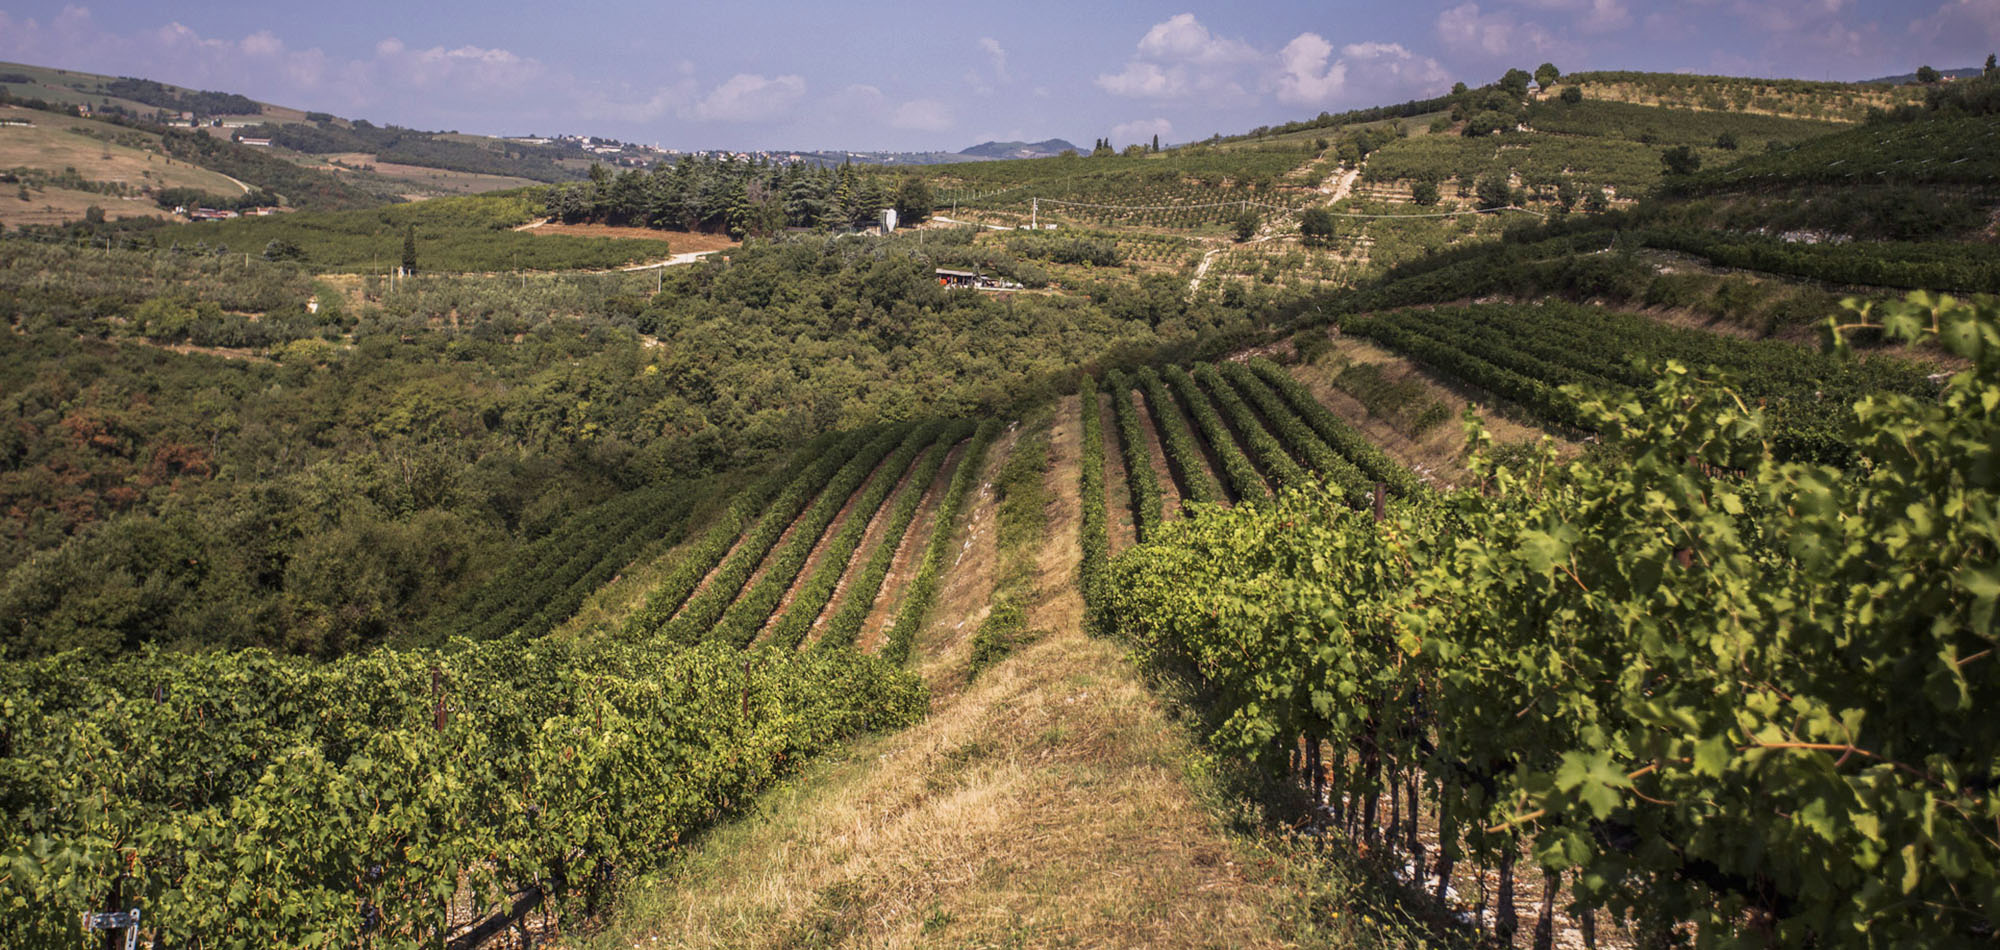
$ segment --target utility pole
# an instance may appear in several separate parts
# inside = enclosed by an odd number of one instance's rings
[[[1039,230],[1038,225],[1038,208],[1039,198],[1031,198],[1031,230]]]

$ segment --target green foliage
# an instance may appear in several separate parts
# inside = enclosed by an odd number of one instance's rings
[[[1667,176],[1689,176],[1700,170],[1701,158],[1689,146],[1681,145],[1664,150],[1661,155],[1661,160]]]
[[[1521,469],[1482,467],[1483,487],[1393,509],[1381,525],[1311,492],[1286,492],[1277,502],[1174,524],[1112,565],[1104,617],[1160,661],[1197,672],[1218,707],[1216,741],[1232,753],[1265,761],[1301,735],[1374,760],[1383,774],[1418,768],[1447,821],[1446,853],[1489,861],[1519,852],[1564,878],[1582,907],[1695,925],[1706,939],[1792,946],[1978,944],[1997,922],[1991,903],[1953,895],[1993,893],[2000,860],[1989,781],[2000,736],[1992,716],[1996,602],[2000,604],[2000,514],[1990,450],[2000,439],[2000,308],[1924,298],[1864,311],[1855,323],[1900,339],[1931,338],[1968,364],[1936,397],[1875,394],[1841,405],[1843,433],[1867,464],[1845,472],[1776,455],[1751,394],[1671,365],[1637,399],[1583,400],[1580,414],[1611,443],[1609,459],[1559,466],[1546,454]],[[1330,769],[1330,802],[1377,792],[1376,769]]]
[[[917,635],[935,603],[939,583],[954,548],[954,530],[983,467],[985,456],[998,432],[998,426],[990,420],[983,422],[953,475],[944,497],[938,507],[930,536],[926,543],[918,571],[905,590],[900,607],[877,655],[893,665],[899,666],[907,662]]]
[[[909,225],[920,224],[929,218],[935,208],[935,199],[927,182],[921,177],[912,175],[904,178],[896,191],[895,206],[900,221]]]
[[[663,853],[771,783],[801,760],[859,732],[905,725],[921,715],[928,701],[915,678],[852,651],[798,654],[513,638],[434,651],[380,651],[320,666],[258,653],[148,654],[112,661],[75,654],[0,665],[1,800],[11,818],[1,831],[0,942],[20,947],[76,945],[79,915],[103,908],[114,887],[143,912],[152,939],[176,945],[440,946],[463,915],[462,893],[483,909],[529,890],[557,920],[579,921],[624,881],[659,864]]]
[[[1581,87],[1576,85],[1570,85],[1565,87],[1559,96],[1560,101],[1567,105],[1575,105],[1581,103],[1584,99]]]
[[[909,488],[898,499],[880,543],[867,562],[851,581],[839,608],[827,621],[819,642],[821,649],[854,645],[900,549],[928,488],[946,462],[953,445],[942,440],[936,449],[911,477]],[[950,486],[959,484],[961,471],[970,465],[976,471],[997,429],[997,423],[987,420],[971,431],[970,438],[954,472]],[[964,437],[965,429],[961,428],[956,437]],[[910,597],[907,591],[903,602],[910,603]]]
[[[1535,69],[1534,77],[1536,84],[1545,91],[1561,78],[1560,70],[1552,63],[1545,62]]]
[[[1526,95],[1533,76],[1526,71],[1516,68],[1510,68],[1498,83],[1499,88],[1518,99]]]
[[[1101,410],[1096,380],[1086,375],[1079,383],[1081,438],[1079,486],[1081,502],[1080,555],[1078,567],[1078,588],[1086,605],[1098,603],[1100,579],[1109,559],[1108,517],[1106,495],[1104,445]]]
[[[513,633],[539,637],[574,614],[590,594],[646,552],[675,544],[687,530],[687,518],[696,498],[696,485],[668,484],[637,489],[577,513],[531,543],[517,548],[489,581],[469,591],[458,612],[466,624],[460,635],[476,640],[495,639]]]
[[[1114,370],[1106,374],[1104,382],[1114,413],[1130,495],[1135,535],[1142,542],[1155,534],[1162,522],[1164,501],[1161,488],[1142,429],[1137,407],[1132,402],[1133,383],[1124,373]]]
[[[1470,138],[1482,138],[1513,130],[1517,124],[1517,118],[1509,113],[1487,109],[1471,116],[1462,129],[1463,136]]]
[[[1262,216],[1254,209],[1246,208],[1237,215],[1232,225],[1235,240],[1240,243],[1248,241],[1255,236],[1262,222]]]
[[[1788,145],[1844,130],[1844,126],[1830,122],[1746,113],[1693,111],[1604,100],[1582,102],[1580,91],[1576,103],[1533,103],[1527,111],[1527,123],[1537,131],[1663,145],[1720,146],[1717,138],[1722,135],[1754,148],[1766,148],[1771,142]]]
[[[1250,503],[1268,497],[1269,492],[1257,469],[1239,447],[1212,401],[1185,370],[1177,366],[1167,368],[1162,374],[1199,430],[1204,441],[1217,460],[1232,498],[1239,503]]]
[[[1928,65],[1922,65],[1915,71],[1916,81],[1921,84],[1930,85],[1940,82],[1942,78],[1941,72]]]
[[[655,637],[684,644],[716,639],[720,622],[729,614],[758,567],[786,535],[788,529],[809,512],[823,512],[827,495],[840,494],[834,508],[847,497],[837,486],[846,485],[848,492],[900,439],[902,434],[879,427],[855,432],[843,438],[836,449],[823,453],[793,480],[734,545],[716,556],[720,564],[709,573],[676,614],[652,630],[628,628],[628,634]],[[748,608],[739,611],[730,619],[740,625]],[[743,646],[749,637],[727,641]]]
[[[1672,193],[1685,195],[1802,185],[1883,185],[1888,184],[1985,186],[2000,178],[2000,115],[1961,115],[1945,113],[1915,121],[1871,125],[1805,140],[1790,147],[1753,155],[1673,184]]]
[[[223,140],[197,130],[168,130],[161,132],[161,148],[169,157],[203,167],[247,183],[253,187],[281,195],[288,206],[312,210],[336,210],[364,208],[380,204],[383,199],[332,174],[298,165],[258,149]]]
[[[1331,243],[1335,236],[1336,228],[1335,219],[1330,209],[1315,207],[1306,211],[1301,217],[1299,228],[1300,234],[1305,243],[1311,246],[1323,246]]]
[[[1213,403],[1234,433],[1237,443],[1244,447],[1271,485],[1279,487],[1302,484],[1309,478],[1306,469],[1293,459],[1282,442],[1272,433],[1228,380],[1224,379],[1213,364],[1203,363],[1195,366],[1190,376],[1209,392]],[[1291,419],[1288,413],[1280,418]]]
[[[1301,384],[1277,365],[1261,358],[1250,360],[1247,367],[1287,403],[1324,443],[1361,471],[1368,481],[1384,483],[1390,491],[1400,496],[1414,494],[1423,487],[1420,480],[1349,424],[1326,408]]]
[[[608,267],[665,256],[666,242],[562,235],[540,236],[511,229],[534,218],[538,198],[534,191],[513,191],[433,200],[358,211],[308,212],[192,224],[169,232],[149,232],[148,242],[163,249],[169,242],[245,248],[261,247],[277,239],[299,248],[314,270],[378,272],[399,261],[413,269],[416,246],[422,244],[425,271],[547,270]]]
[[[1141,367],[1137,372],[1137,383],[1143,393],[1184,504],[1225,501],[1226,497],[1182,417],[1180,409],[1155,370],[1150,367]]]
[[[1434,181],[1418,181],[1413,184],[1411,190],[1412,202],[1420,207],[1432,207],[1437,205],[1441,197],[1438,183]]]
[[[810,577],[799,578],[805,562],[803,554],[798,560],[799,568],[792,568],[789,561],[780,560],[767,567],[767,581],[787,573],[778,590],[797,585],[781,617],[767,612],[771,644],[795,648],[807,635],[833,595],[861,543],[872,519],[907,473],[913,478],[927,468],[932,476],[949,447],[971,431],[970,423],[932,424],[916,427],[892,455],[882,462],[860,490],[844,503],[848,512],[839,533],[827,538],[819,566]],[[793,529],[801,536],[810,525],[803,524]],[[914,487],[920,493],[928,476]],[[925,464],[912,465],[921,456]]]
[[[1733,375],[1745,392],[1765,403],[1769,440],[1779,457],[1841,464],[1851,460],[1851,448],[1841,434],[1841,421],[1852,402],[1870,394],[1892,392],[1918,398],[1934,389],[1919,366],[1884,357],[1862,360],[1835,359],[1789,343],[1745,340],[1668,326],[1640,316],[1591,307],[1548,303],[1530,306],[1498,305],[1389,312],[1345,324],[1343,329],[1375,340],[1445,374],[1517,403],[1547,421],[1581,430],[1589,424],[1573,386],[1609,397],[1644,387],[1652,376],[1648,368],[1669,361]]]

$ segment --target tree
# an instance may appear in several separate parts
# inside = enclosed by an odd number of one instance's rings
[[[1440,189],[1436,182],[1428,180],[1421,180],[1412,185],[1412,201],[1419,206],[1434,206],[1440,201]]]
[[[916,174],[904,177],[895,194],[894,205],[901,223],[907,225],[919,224],[928,219],[935,207],[934,197],[926,181]]]
[[[414,225],[410,225],[406,229],[402,250],[402,266],[406,273],[414,273],[418,263],[416,241],[414,233]]]
[[[1482,178],[1477,182],[1476,193],[1479,207],[1485,211],[1510,206],[1514,203],[1514,196],[1508,178],[1501,174],[1494,174]]]
[[[1498,133],[1513,128],[1516,124],[1514,117],[1502,112],[1489,110],[1478,113],[1470,118],[1463,130],[1463,135],[1467,137],[1481,137]]]
[[[1682,145],[1663,151],[1662,160],[1666,173],[1673,176],[1687,176],[1699,171],[1702,159],[1688,146]]]
[[[1565,212],[1572,210],[1580,196],[1579,188],[1573,179],[1565,177],[1558,184],[1556,190],[1556,200],[1559,207]]]
[[[1918,83],[1929,85],[1940,82],[1942,77],[1938,70],[1928,65],[1923,65],[1916,70],[1916,79]]]
[[[286,238],[274,238],[268,242],[262,253],[263,259],[274,262],[287,261],[304,261],[306,257],[305,253],[300,246]]]
[[[1318,246],[1329,244],[1334,236],[1336,223],[1332,214],[1328,209],[1316,207],[1308,210],[1303,214],[1299,228],[1302,239],[1307,245]]]
[[[1717,148],[1729,151],[1734,151],[1738,149],[1739,144],[1737,139],[1733,132],[1726,131],[1717,136],[1715,143]]]
[[[1160,141],[1157,132],[1152,138],[1151,147],[1151,151],[1156,152],[1160,151]]]
[[[1455,96],[1462,95],[1468,91],[1468,87],[1463,81],[1455,82],[1451,90],[1451,94]]]
[[[1255,235],[1261,224],[1261,216],[1254,208],[1246,207],[1236,218],[1233,223],[1235,237],[1238,242],[1244,242],[1249,240]]]
[[[1609,210],[1609,197],[1602,187],[1592,189],[1584,198],[1584,210],[1593,213],[1601,213]]]
[[[1565,88],[1560,95],[1560,101],[1566,104],[1575,104],[1579,103],[1583,100],[1583,96],[1580,86],[1572,85]]]
[[[2000,59],[1996,59],[1996,55],[1990,53],[1985,62],[1983,71],[1983,75],[1991,76],[1996,74],[2000,74]]]
[[[1545,62],[1535,70],[1534,77],[1539,87],[1545,91],[1556,81],[1560,78],[1560,71],[1551,63]]]
[[[1508,70],[1499,83],[1501,89],[1517,98],[1524,97],[1533,78],[1530,73],[1517,68]]]

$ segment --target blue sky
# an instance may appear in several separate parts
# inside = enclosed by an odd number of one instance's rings
[[[1100,4],[1053,2],[887,4],[710,0],[704,3],[481,4],[364,0],[305,3],[106,1],[87,5],[0,0],[0,59],[149,78],[413,127],[502,134],[585,132],[671,147],[957,149],[988,139],[1189,140],[1312,115],[1436,94],[1460,79],[1476,86],[1510,68],[1552,61],[1565,70],[1624,68],[1824,79],[1859,79],[1915,69],[1977,65],[2000,44],[2000,0],[1452,0],[1385,3],[1244,0],[1236,3]]]

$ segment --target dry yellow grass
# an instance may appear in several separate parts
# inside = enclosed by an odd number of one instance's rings
[[[94,181],[122,181],[133,187],[190,187],[221,195],[243,194],[244,189],[228,177],[148,150],[109,142],[71,130],[84,129],[115,136],[156,140],[153,136],[99,122],[10,106],[0,106],[0,117],[32,122],[33,127],[0,126],[0,168],[28,167],[56,173],[73,166],[82,177]]]
[[[584,943],[596,947],[1254,947],[1290,945],[1302,898],[1280,876],[1275,858],[1228,831],[1210,804],[1199,754],[1117,645],[1084,635],[1075,587],[1077,422],[1073,397],[1053,421],[1050,530],[1041,542],[1032,624],[1052,631],[943,697],[925,723],[858,744],[761,800],[752,814],[705,835],[657,881],[635,887],[607,930]],[[945,680],[964,660],[965,635],[940,637],[941,623],[922,640],[926,673]],[[992,535],[989,491],[973,507],[968,553]],[[969,598],[946,596],[942,608],[975,609]]]

